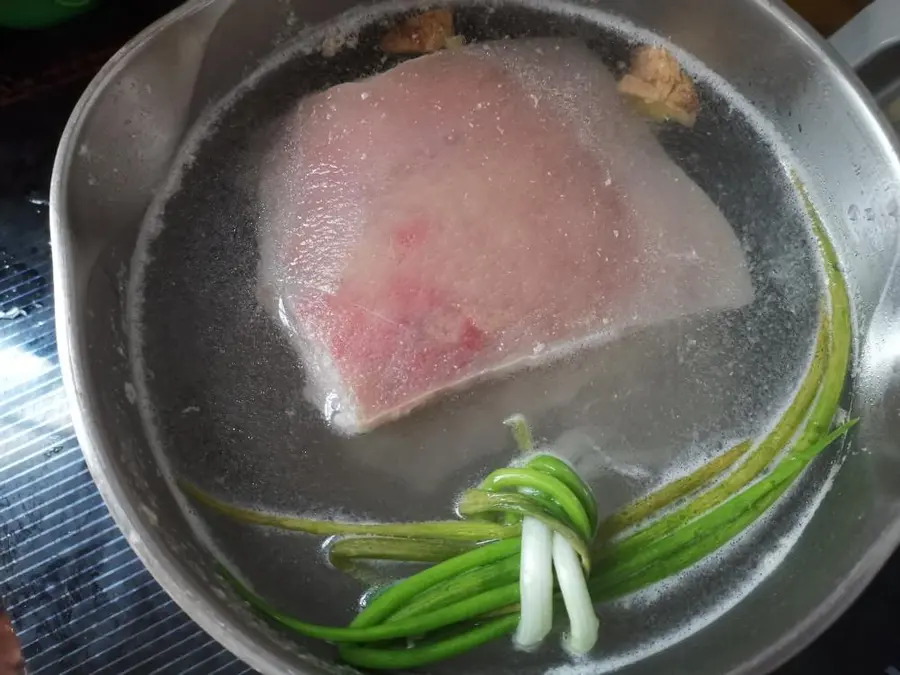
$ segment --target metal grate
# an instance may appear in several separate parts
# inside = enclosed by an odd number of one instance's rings
[[[61,380],[55,341],[45,205],[38,199],[16,199],[6,196],[0,199],[0,446],[0,575],[3,600],[21,641],[29,672],[35,675],[81,674],[138,675],[165,673],[234,675],[251,671],[215,643],[177,608],[135,557],[111,519],[89,475],[71,426]]]
[[[172,0],[148,0],[139,4],[112,2],[70,24],[39,33],[0,32],[0,599],[18,633],[30,675],[148,675],[162,673],[201,675],[236,675],[251,672],[185,616],[138,561],[111,519],[89,475],[72,428],[63,391],[54,334],[52,286],[46,197],[55,146],[69,113],[90,77],[123,42],[145,25],[178,3]]]

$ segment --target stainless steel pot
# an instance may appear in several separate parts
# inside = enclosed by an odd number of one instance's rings
[[[703,62],[745,96],[786,141],[841,258],[853,298],[858,342],[854,368],[854,408],[862,419],[855,445],[809,526],[788,557],[746,599],[709,626],[665,650],[627,667],[623,672],[705,675],[768,672],[811,641],[857,596],[900,540],[900,423],[897,416],[900,374],[900,283],[895,269],[900,251],[900,166],[894,137],[850,68],[781,3],[764,0],[572,0],[569,6],[602,8],[666,37]],[[89,87],[72,116],[61,143],[53,176],[51,219],[59,348],[78,435],[91,471],[117,523],[152,574],[195,621],[251,666],[266,674],[335,672],[335,666],[275,633],[233,600],[211,573],[210,555],[192,531],[161,475],[132,399],[125,321],[128,266],[145,210],[171,167],[185,134],[210,105],[222,98],[266,58],[306,28],[359,4],[348,0],[196,0],[155,23],[115,55]],[[900,28],[895,3],[882,0],[855,25],[838,35],[836,43],[860,67],[888,36],[866,33],[865,26]]]

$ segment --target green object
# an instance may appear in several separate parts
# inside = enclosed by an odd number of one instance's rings
[[[752,440],[745,440],[688,475],[665,485],[658,490],[626,506],[604,520],[600,527],[596,540],[600,544],[604,543],[620,532],[638,524],[673,503],[695,492],[705,485],[713,483],[717,477],[728,469],[752,447]]]
[[[367,523],[326,521],[275,514],[269,514],[225,503],[205,493],[192,484],[182,481],[178,483],[183,492],[197,503],[238,522],[279,528],[285,530],[321,536],[336,536],[403,537],[419,539],[435,539],[445,541],[477,542],[518,537],[521,530],[520,525],[504,525],[487,522],[441,521],[410,523]]]
[[[247,602],[268,619],[302,635],[336,643],[343,662],[368,669],[414,668],[460,654],[515,630],[519,617],[520,522],[524,516],[536,518],[564,536],[582,557],[592,601],[603,602],[637,591],[686,569],[716,551],[758,520],[784,493],[817,456],[851,429],[854,419],[830,431],[848,373],[852,333],[849,299],[833,248],[803,188],[797,184],[821,251],[826,283],[815,347],[803,382],[775,427],[756,443],[744,441],[693,472],[597,523],[596,503],[590,489],[568,465],[549,454],[533,457],[523,465],[494,471],[476,488],[465,491],[457,504],[461,532],[447,522],[365,524],[323,523],[273,514],[259,514],[221,502],[185,483],[181,487],[197,502],[238,520],[313,533],[368,535],[339,544],[346,558],[433,560],[440,562],[385,589],[345,628],[309,624],[282,614],[223,570],[223,574]],[[521,451],[533,445],[525,418],[507,420]],[[494,526],[506,537],[486,543],[476,537],[475,525],[479,536]],[[686,503],[658,518],[661,509],[684,499]],[[731,473],[724,472],[743,459]],[[623,532],[636,525],[636,532]]]
[[[816,403],[813,415],[825,415],[829,423],[839,402],[840,386],[833,396],[823,395],[818,397],[826,366],[831,365],[832,370],[838,369],[842,379],[846,372],[846,361],[833,357],[826,365],[829,355],[827,349],[832,330],[831,318],[826,311],[821,317],[813,360],[793,401],[775,427],[749,455],[744,463],[717,485],[680,508],[634,534],[613,549],[616,555],[621,556],[635,552],[721,504],[739,492],[756,479],[794,435],[809,413],[815,399]],[[817,437],[810,438],[805,434],[800,441],[808,444],[816,441]]]
[[[578,496],[571,491],[564,482],[542,471],[531,467],[524,468],[507,468],[494,471],[481,483],[480,491],[490,494],[500,494],[514,490],[526,490],[529,496],[534,493],[546,495],[545,510],[553,512],[558,509],[562,516],[559,520],[574,530],[587,542],[593,538],[593,530],[588,513],[582,506]],[[588,493],[589,488],[585,487],[584,492]],[[563,464],[557,460],[557,464]]]
[[[0,0],[0,27],[19,29],[38,29],[53,26],[64,22],[94,8],[99,4],[99,0]]]

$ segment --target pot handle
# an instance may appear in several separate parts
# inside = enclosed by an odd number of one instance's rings
[[[851,66],[854,70],[858,70],[869,62],[875,56],[900,41],[900,2],[896,0],[875,0],[840,29],[830,38],[829,42]]]

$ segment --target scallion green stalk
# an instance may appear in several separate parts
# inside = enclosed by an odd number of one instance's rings
[[[196,503],[237,522],[270,527],[320,536],[372,535],[376,536],[470,542],[479,542],[520,537],[521,529],[518,524],[505,525],[479,521],[456,520],[406,523],[364,523],[320,520],[262,512],[229,504],[206,493],[193,484],[182,480],[179,484],[180,489]]]
[[[554,605],[565,608],[570,620],[566,646],[575,654],[588,651],[596,640],[598,628],[593,604],[639,590],[688,568],[744,532],[790,488],[813,459],[854,425],[853,419],[829,433],[847,376],[852,338],[849,297],[830,242],[805,192],[798,186],[822,253],[827,289],[810,364],[789,406],[774,427],[759,442],[743,441],[695,471],[642,498],[600,522],[592,492],[571,467],[549,453],[523,459],[519,466],[494,471],[475,489],[464,492],[457,509],[462,521],[371,524],[321,521],[262,513],[224,503],[183,482],[182,489],[196,502],[216,512],[242,522],[341,538],[331,547],[331,559],[344,565],[360,559],[437,563],[379,592],[346,628],[311,625],[285,615],[226,575],[242,597],[269,619],[301,634],[337,643],[344,662],[371,670],[413,668],[451,657],[515,630],[520,643],[531,646],[541,641],[549,629]],[[517,414],[506,420],[521,453],[534,451],[534,438],[525,418]],[[658,517],[661,510],[684,500],[673,512]],[[634,526],[638,531],[623,537],[615,537]],[[553,568],[559,589],[554,597]],[[412,641],[398,648],[393,640]]]

